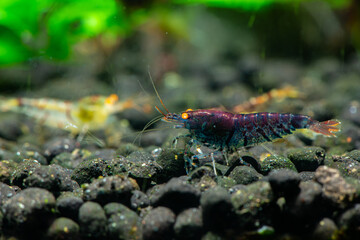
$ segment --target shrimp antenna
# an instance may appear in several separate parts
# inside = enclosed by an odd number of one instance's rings
[[[160,102],[162,106],[163,106],[167,113],[169,113],[168,109],[165,106],[156,88],[150,72],[149,65],[148,68],[148,73],[153,87]],[[166,115],[164,113],[160,111],[164,116]],[[160,108],[156,107],[158,111],[160,110],[158,109]]]
[[[156,110],[160,113],[165,117],[167,116],[156,106],[155,105]]]

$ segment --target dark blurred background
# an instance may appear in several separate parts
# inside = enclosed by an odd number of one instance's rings
[[[185,99],[178,109],[190,104],[197,104],[202,107],[226,105],[226,99],[207,99],[205,92],[209,90],[228,95],[232,92],[226,88],[230,83],[238,84],[249,90],[230,100],[240,102],[254,95],[280,86],[284,84],[299,85],[299,81],[304,75],[304,66],[323,81],[334,79],[338,70],[350,65],[355,69],[359,66],[360,32],[359,2],[355,0],[329,0],[325,1],[291,0],[235,0],[231,1],[209,0],[155,0],[151,1],[117,0],[39,0],[35,1],[19,0],[1,0],[0,8],[0,95],[11,95],[37,97],[41,96],[75,100],[81,97],[93,94],[108,94],[115,91],[123,99],[143,91],[150,95],[154,95],[150,82],[148,72],[152,75],[156,85],[160,90],[164,87],[173,90],[169,96]],[[316,70],[322,73],[320,77],[316,75]],[[191,90],[197,90],[195,96]]]

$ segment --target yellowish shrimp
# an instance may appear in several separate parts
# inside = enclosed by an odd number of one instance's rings
[[[120,102],[118,97],[115,93],[108,96],[103,96],[97,95],[85,97],[79,100],[74,102],[48,98],[12,98],[8,99],[4,98],[0,99],[0,111],[8,111],[19,112],[39,120],[43,124],[52,127],[64,129],[74,134],[78,133],[85,130],[95,130],[104,128],[110,115],[127,109],[134,108],[145,112],[149,111],[149,106],[145,105],[141,106],[138,105],[131,99]]]
[[[303,94],[300,92],[295,88],[291,86],[286,86],[286,87],[278,89],[273,89],[270,91],[257,97],[253,97],[248,101],[233,107],[232,112],[238,113],[251,112],[255,111],[260,107],[272,100],[278,101],[282,101],[287,98],[298,98],[303,97]]]

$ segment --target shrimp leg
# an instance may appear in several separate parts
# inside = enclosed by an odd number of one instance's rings
[[[174,148],[175,148],[179,139],[185,138],[189,138],[192,136],[189,134],[185,134],[187,135],[181,135],[174,138],[173,143],[172,143]]]

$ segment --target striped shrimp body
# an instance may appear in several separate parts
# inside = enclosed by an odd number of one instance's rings
[[[166,114],[156,106],[157,111],[163,115],[162,120],[168,122],[173,123],[178,128],[185,128],[189,130],[191,140],[187,145],[191,145],[194,143],[200,143],[206,146],[225,152],[233,152],[242,147],[250,146],[279,139],[291,134],[300,129],[308,129],[315,133],[330,137],[334,137],[336,132],[340,131],[340,122],[336,120],[331,120],[320,122],[305,115],[286,113],[275,113],[267,112],[243,114],[236,114],[216,109],[203,109],[195,110],[189,109],[179,114],[169,112],[158,93],[150,74],[149,75],[154,89],[159,101],[165,110]],[[297,96],[298,92],[290,87],[271,94],[281,96]],[[192,159],[187,156],[186,147],[184,155],[186,165],[193,165]],[[216,174],[215,163],[213,153],[210,154],[213,162],[214,173]]]
[[[293,133],[299,129],[308,129],[316,133],[331,137],[336,135],[334,134],[339,131],[340,122],[336,120],[332,120],[321,122],[315,120],[308,116],[296,114],[284,113],[272,113],[266,112],[246,114],[237,114],[216,110],[193,110],[189,109],[180,114],[168,113],[161,119],[165,121],[175,123],[178,127],[182,127],[188,129],[192,139],[212,148],[228,152],[233,152],[242,147],[251,146],[266,142],[270,142],[276,139],[282,138]]]

